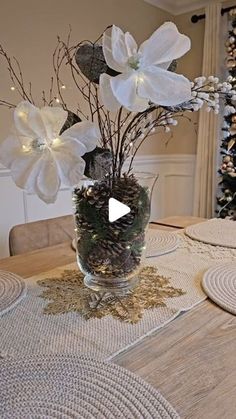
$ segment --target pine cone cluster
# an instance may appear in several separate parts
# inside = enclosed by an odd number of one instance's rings
[[[122,250],[117,248],[116,244],[114,243],[110,246],[106,244],[103,246],[100,245],[90,253],[86,261],[88,271],[94,274],[99,275],[106,276],[110,278],[119,277],[125,276],[129,274],[139,266],[141,259],[141,253],[139,257],[134,255],[130,249],[125,248]]]
[[[78,250],[79,258],[84,271],[93,275],[99,275],[108,278],[120,277],[128,275],[137,269],[141,261],[141,257],[144,244],[144,231],[148,221],[149,215],[149,197],[146,189],[139,185],[138,180],[133,176],[124,175],[114,180],[111,185],[108,180],[96,182],[92,185],[74,190],[75,217],[78,239]],[[110,196],[130,206],[131,212],[112,223],[108,221],[108,205]]]

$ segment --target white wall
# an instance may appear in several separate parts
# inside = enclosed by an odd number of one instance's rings
[[[170,155],[152,156],[146,155],[144,156],[138,156],[135,163],[135,170],[156,173],[160,174],[153,193],[151,221],[154,221],[161,217],[173,215],[192,215],[193,181],[195,157],[192,155]],[[48,205],[44,204],[37,196],[26,193],[16,187],[11,178],[8,170],[0,166],[0,189],[1,193],[0,208],[0,258],[8,256],[8,235],[12,226],[23,223],[72,213],[71,191],[67,189],[62,189],[59,193],[56,203]]]

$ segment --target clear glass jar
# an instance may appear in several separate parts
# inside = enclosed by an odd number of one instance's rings
[[[110,291],[114,293],[124,293],[137,284],[138,276],[145,254],[145,235],[150,216],[151,195],[157,176],[150,173],[137,173],[130,175],[125,174],[118,178],[98,181],[87,181],[79,188],[75,188],[73,193],[74,213],[76,229],[76,245],[78,266],[85,276],[84,281],[86,286],[96,291]],[[109,222],[109,198],[114,198],[130,208],[130,212],[113,222]]]

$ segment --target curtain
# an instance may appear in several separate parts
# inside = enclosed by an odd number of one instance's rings
[[[211,218],[215,216],[216,188],[217,164],[217,156],[219,129],[219,120],[213,112],[208,113],[202,108],[199,115],[199,123],[197,141],[197,150],[195,176],[194,195],[194,215],[201,217]],[[221,3],[211,3],[206,7],[205,14],[206,14],[203,59],[202,74],[206,76],[215,75],[219,73],[220,30],[221,10]]]

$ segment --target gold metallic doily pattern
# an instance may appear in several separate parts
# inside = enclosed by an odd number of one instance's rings
[[[80,271],[74,270],[65,270],[60,277],[53,277],[38,281],[39,285],[46,288],[40,296],[46,300],[50,301],[44,310],[44,314],[61,314],[71,312],[78,312],[83,315],[86,319],[95,318],[101,318],[110,315],[117,319],[130,323],[137,323],[142,317],[145,309],[151,309],[166,305],[165,300],[168,298],[178,297],[186,293],[181,289],[175,288],[170,285],[170,279],[159,275],[156,267],[144,267],[139,275],[140,281],[138,285],[131,291],[127,294],[121,297],[110,293],[99,293],[91,290],[84,286],[83,281],[84,276]]]

